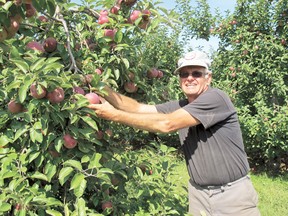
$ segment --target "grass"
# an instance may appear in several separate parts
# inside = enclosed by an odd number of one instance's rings
[[[251,179],[255,188],[258,193],[259,199],[259,204],[258,206],[262,216],[288,216],[288,174],[283,176],[273,177],[266,174],[267,173],[254,174],[250,173]],[[188,196],[187,194],[188,174],[187,169],[185,164],[182,160],[177,167],[177,175],[175,180],[179,186],[179,194]]]

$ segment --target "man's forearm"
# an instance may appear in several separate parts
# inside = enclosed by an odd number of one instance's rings
[[[116,92],[107,86],[106,85],[105,90],[107,93],[104,97],[106,100],[116,108],[122,110],[124,110],[128,112],[138,112],[139,108],[139,103],[135,100],[126,96]]]
[[[143,113],[139,114],[135,113],[129,113],[124,111],[118,110],[117,111],[111,120],[131,127],[152,132],[167,133],[171,132],[170,128],[169,121],[167,118],[166,114],[155,113]]]

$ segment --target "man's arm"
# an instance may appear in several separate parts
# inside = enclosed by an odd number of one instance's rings
[[[116,92],[111,89],[110,87],[106,86],[105,85],[104,90],[108,93],[104,95],[104,98],[117,109],[129,112],[136,113],[157,113],[157,110],[155,106],[153,105],[149,105],[140,103],[135,100],[131,98]]]
[[[88,106],[89,108],[94,109],[97,116],[104,119],[109,120],[135,128],[152,132],[167,133],[175,131],[181,128],[189,127],[194,126],[200,123],[199,121],[182,108],[168,114],[156,113],[134,113],[128,112],[121,110],[116,109],[110,104],[106,101],[102,101],[102,104],[93,104]]]

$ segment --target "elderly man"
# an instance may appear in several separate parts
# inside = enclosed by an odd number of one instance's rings
[[[258,197],[256,192],[248,175],[249,167],[246,153],[245,152],[239,123],[236,111],[228,96],[222,91],[218,89],[210,87],[213,72],[209,71],[210,61],[205,53],[198,51],[193,51],[188,53],[178,61],[178,68],[173,73],[179,76],[179,80],[180,86],[187,98],[177,101],[172,101],[157,105],[149,105],[140,103],[133,99],[118,93],[106,86],[107,94],[101,104],[89,105],[90,108],[94,109],[97,115],[101,118],[127,125],[136,128],[152,132],[166,133],[178,131],[181,144],[183,148],[188,171],[190,178],[188,186],[189,196],[189,213],[195,216],[201,215],[222,216],[251,216],[260,215],[259,211],[257,207]]]

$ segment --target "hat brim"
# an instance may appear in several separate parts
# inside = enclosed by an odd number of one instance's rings
[[[205,68],[208,69],[208,68],[207,64],[203,63],[203,61],[192,61],[184,63],[173,72],[174,74],[178,74],[180,69],[184,68],[182,67],[191,66],[200,66]]]

